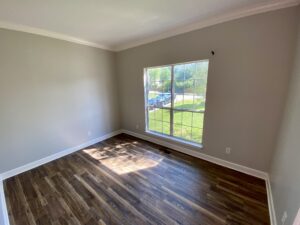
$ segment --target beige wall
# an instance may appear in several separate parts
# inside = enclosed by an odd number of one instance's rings
[[[94,48],[31,34],[0,29],[0,164],[0,173],[29,163],[70,147],[78,145],[120,128],[115,69],[115,53]],[[87,135],[90,130],[91,135]]]
[[[144,134],[143,68],[147,67],[210,58],[204,137],[204,149],[192,149],[223,159],[260,170],[268,171],[277,139],[277,132],[282,116],[292,65],[293,71],[291,87],[271,171],[271,176],[276,212],[279,220],[284,210],[288,211],[288,224],[290,224],[299,206],[300,187],[298,138],[300,123],[299,117],[300,93],[300,27],[298,31],[298,47],[296,61],[292,64],[300,9],[296,7],[249,17],[229,22],[159,41],[117,53],[102,50],[35,35],[0,29],[0,173],[39,159],[98,137],[121,128]],[[232,147],[232,155],[226,155],[224,149],[228,146]],[[210,50],[217,52],[215,56],[211,57]],[[136,129],[137,123],[141,128]]]
[[[270,173],[274,202],[278,224],[281,224],[281,218],[284,211],[287,211],[288,217],[285,225],[291,225],[297,212],[300,207],[300,129],[300,7],[299,10],[299,19],[298,34],[296,52],[293,69],[288,98],[278,140],[278,143],[276,151],[274,155],[273,161]]]
[[[256,169],[265,171],[269,169],[271,156],[273,151],[279,122],[281,118],[282,110],[287,89],[296,34],[297,10],[295,7],[253,16],[229,22],[144,45],[117,53],[117,62],[120,94],[122,127],[128,130],[144,134],[144,121],[143,68],[147,67],[210,58],[210,65],[208,81],[207,102],[204,129],[204,149],[194,149],[194,150]],[[229,145],[232,149],[231,155],[225,155],[225,149]],[[211,50],[216,52],[215,56],[211,57]],[[140,128],[136,130],[136,124],[139,124]]]

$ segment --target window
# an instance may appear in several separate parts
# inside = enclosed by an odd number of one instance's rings
[[[146,126],[147,131],[153,132],[183,140],[200,144],[202,141],[206,94],[207,80],[209,61],[207,60],[203,60],[194,62],[148,68],[145,69],[145,92]]]

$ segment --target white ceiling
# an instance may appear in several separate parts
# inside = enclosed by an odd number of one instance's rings
[[[113,50],[120,50],[192,30],[237,18],[257,13],[295,5],[300,2],[297,0],[46,0],[0,0],[0,27],[24,31],[53,37]]]

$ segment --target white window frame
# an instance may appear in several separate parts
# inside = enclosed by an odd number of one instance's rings
[[[155,136],[181,143],[186,145],[190,145],[194,147],[203,148],[204,127],[204,123],[203,125],[202,138],[202,143],[199,143],[187,140],[179,137],[173,136],[173,123],[174,97],[174,67],[178,65],[188,64],[202,62],[204,61],[210,63],[210,59],[202,59],[204,60],[200,60],[184,62],[173,64],[169,64],[157,66],[148,67],[144,68],[144,100],[145,122],[145,132]],[[147,78],[148,78],[147,70],[150,69],[156,68],[160,68],[163,67],[171,67],[171,107],[166,109],[170,110],[170,135],[150,130],[148,126],[149,126],[148,103],[148,82]],[[205,110],[199,111],[205,115]],[[206,97],[207,93],[205,93],[205,101]],[[176,111],[180,111],[180,109],[176,109]],[[205,106],[204,109],[206,107],[206,100],[205,102]],[[187,110],[181,110],[184,111],[189,111]],[[211,67],[208,67],[208,71],[209,69]]]

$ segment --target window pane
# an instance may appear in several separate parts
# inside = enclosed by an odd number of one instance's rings
[[[161,67],[151,68],[147,69],[149,81],[151,83],[157,81],[170,81],[171,79],[171,66],[164,66],[166,67]]]
[[[191,112],[183,112],[182,115],[182,124],[188,126],[192,126],[192,121],[193,113]]]
[[[206,96],[206,91],[208,68],[208,60],[190,63],[180,64],[172,66],[166,66],[147,69],[146,84],[146,98],[148,114],[148,129],[163,134],[169,135],[193,142],[201,143],[202,141],[204,116]],[[173,79],[173,84],[174,96],[172,97],[172,89],[171,85]],[[172,109],[172,98],[174,100],[174,108]]]
[[[196,112],[192,112],[178,111],[174,110],[173,116],[174,122],[173,120],[174,127],[174,131],[173,136],[199,143],[203,142],[202,141],[203,123],[204,113]]]
[[[155,120],[155,113],[154,109],[148,109],[148,116],[149,120]]]
[[[195,142],[202,143],[202,129],[196,128],[193,127],[192,130],[192,140]]]
[[[162,109],[155,108],[153,111],[154,111],[155,115],[155,119],[159,121],[162,121],[163,119],[163,113]]]
[[[148,88],[147,92],[148,98],[147,103],[149,108],[151,109],[155,107],[161,108],[162,107],[170,107],[171,105],[171,67],[161,67],[157,68],[153,68],[147,69],[147,86]]]
[[[162,133],[162,123],[161,121],[153,120],[149,120],[149,130],[157,132]]]
[[[148,128],[149,130],[154,131],[155,131],[156,127],[155,129],[155,125],[156,121],[154,120],[150,120],[149,118]]]
[[[169,135],[170,135],[170,123],[163,122],[163,133]]]
[[[173,133],[173,135],[177,137],[181,137],[182,135],[182,125],[180,124],[174,124],[173,130],[174,128]]]
[[[191,136],[192,130],[190,126],[184,126],[183,124],[182,129],[182,135],[181,137],[187,140],[191,140],[192,139]]]
[[[205,113],[197,113],[199,112],[195,113],[194,111],[193,115],[193,119],[192,117],[193,121],[193,127],[198,128],[203,128],[204,114]]]
[[[165,67],[160,67],[147,69],[147,87],[148,87],[147,91],[148,117],[149,121],[148,128],[149,130],[161,133],[170,135],[170,110],[161,108],[166,107],[171,107],[171,66],[167,66]]]
[[[149,126],[148,125],[149,130],[159,132],[170,135],[170,110],[168,109],[153,108],[148,110]]]
[[[194,63],[175,65],[174,68],[174,80],[175,100],[174,104],[175,108],[193,110],[204,110],[205,103],[206,89],[207,81],[208,65],[208,61],[203,61]]]
[[[173,136],[199,143],[203,142],[202,141],[203,122],[205,107],[206,88],[207,82],[208,65],[208,61],[201,61],[192,63],[176,65],[174,67],[174,91],[175,89],[173,120],[174,131]],[[177,111],[177,109],[181,111]]]
[[[174,110],[173,113],[173,123],[176,124],[181,125],[182,123],[183,116],[183,112]]]
[[[170,123],[170,110],[168,109],[163,109],[161,110],[162,112],[162,121],[165,122]]]

